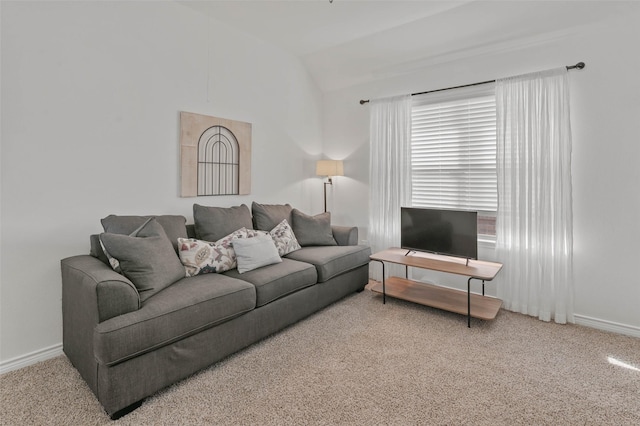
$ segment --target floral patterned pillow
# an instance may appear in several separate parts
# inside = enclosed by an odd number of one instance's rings
[[[187,277],[191,277],[199,274],[228,271],[237,267],[236,255],[231,242],[235,239],[248,237],[248,230],[245,228],[241,228],[215,242],[211,242],[188,238],[178,238],[178,253],[181,261],[185,268]]]
[[[301,249],[301,246],[298,242],[289,223],[285,219],[269,232],[275,243],[280,256],[283,256],[294,251]]]
[[[262,236],[267,235],[269,235],[269,232],[260,230],[250,229],[246,229],[247,234],[247,238],[251,238],[262,235]]]

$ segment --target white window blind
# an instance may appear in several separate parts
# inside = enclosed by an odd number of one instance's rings
[[[416,207],[424,207],[475,210],[480,212],[479,216],[494,216],[497,208],[496,145],[496,112],[494,88],[493,83],[480,86],[422,95],[414,96],[412,110],[412,204]]]

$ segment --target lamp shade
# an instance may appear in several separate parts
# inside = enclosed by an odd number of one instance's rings
[[[344,176],[343,167],[343,160],[319,160],[316,164],[316,175],[321,176]]]

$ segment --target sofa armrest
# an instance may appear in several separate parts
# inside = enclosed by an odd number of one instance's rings
[[[85,380],[93,392],[97,395],[97,367],[94,354],[93,339],[94,330],[97,324],[107,319],[139,308],[139,297],[136,289],[128,279],[112,270],[110,266],[104,264],[101,260],[89,255],[80,255],[61,260],[62,286],[63,351]]]
[[[84,318],[96,323],[139,309],[140,305],[139,293],[129,279],[113,270],[110,266],[104,264],[101,260],[89,255],[80,255],[61,260],[63,292],[66,292],[70,302],[75,304],[81,301],[90,305],[95,312],[90,313],[91,318]]]
[[[339,246],[358,245],[358,228],[354,227],[338,226],[332,225],[332,230],[333,236]]]

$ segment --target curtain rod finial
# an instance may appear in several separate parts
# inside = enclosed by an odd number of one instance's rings
[[[566,66],[567,70],[575,69],[580,70],[581,70],[586,67],[584,62],[578,62],[577,64],[570,66]]]
[[[369,102],[369,100],[361,100],[359,101],[360,105],[364,105],[364,104]]]

